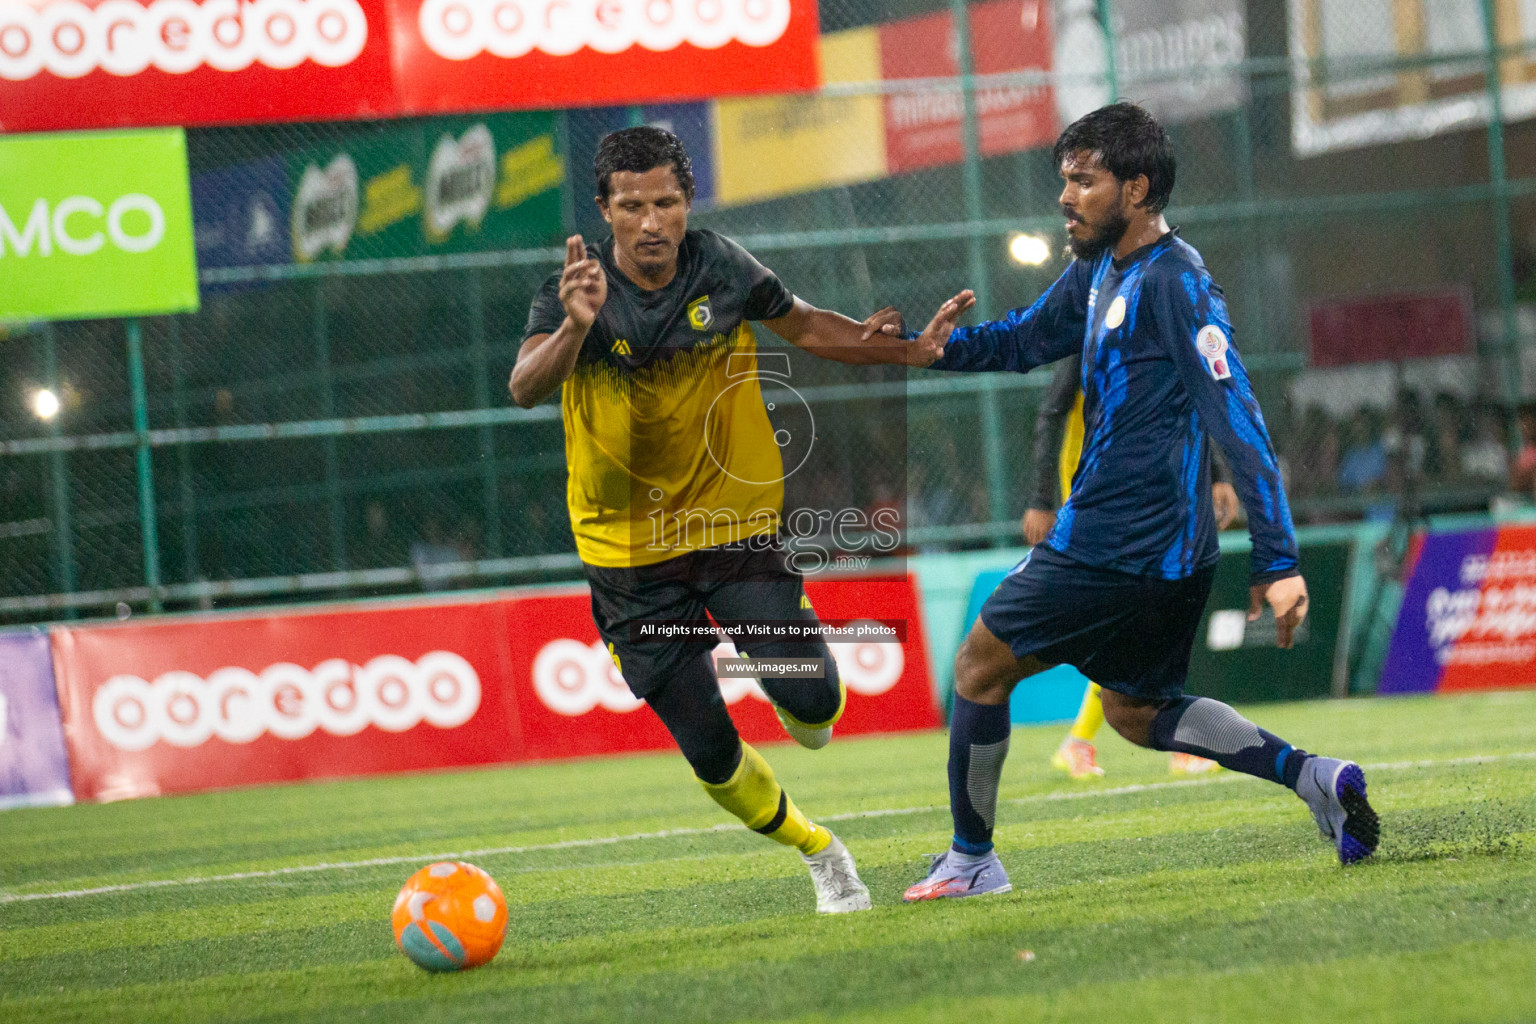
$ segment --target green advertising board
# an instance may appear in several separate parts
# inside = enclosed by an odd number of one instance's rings
[[[565,180],[564,161],[556,146],[555,116],[549,112],[439,118],[393,126],[366,137],[298,153],[288,159],[292,199],[290,231],[294,261],[395,258],[551,244],[561,237],[561,187]]]
[[[199,301],[185,139],[182,129],[31,135],[0,137],[0,320],[67,319],[196,311]]]
[[[1288,651],[1275,647],[1276,623],[1268,607],[1257,622],[1246,622],[1250,567],[1248,551],[1223,552],[1193,647],[1186,692],[1232,702],[1299,700],[1344,694],[1348,633],[1343,627],[1352,542],[1302,544],[1299,556],[1309,595],[1309,612]]]

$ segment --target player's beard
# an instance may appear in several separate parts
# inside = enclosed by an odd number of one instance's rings
[[[1129,221],[1125,215],[1123,201],[1117,200],[1116,204],[1105,216],[1104,220],[1091,237],[1084,239],[1068,236],[1068,248],[1074,257],[1088,261],[1094,260],[1107,249],[1117,245],[1129,228]]]

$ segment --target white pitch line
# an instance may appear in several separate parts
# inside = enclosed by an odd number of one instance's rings
[[[690,827],[526,845],[483,848],[463,851],[384,857],[352,861],[328,862],[244,872],[143,881],[73,890],[19,894],[0,893],[0,905],[32,901],[66,899],[169,887],[188,886],[372,867],[606,846],[644,840],[699,836],[742,829],[740,823],[731,822],[705,827]],[[1233,772],[1199,778],[1097,789],[1052,792],[1008,799],[1005,804],[1023,804],[1070,800],[1093,799],[1249,780],[1250,776]],[[1536,750],[1500,754],[1362,764],[1367,771],[1388,771],[1481,764],[1520,760],[1536,760]],[[843,821],[928,813],[945,809],[937,804],[899,808],[877,809],[818,816],[818,821]]]

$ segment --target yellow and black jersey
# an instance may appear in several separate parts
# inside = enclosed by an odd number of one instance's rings
[[[573,375],[563,384],[562,403],[568,475],[567,500],[579,557],[593,567],[629,567],[653,564],[685,553],[777,531],[783,502],[782,462],[758,384],[756,342],[749,321],[777,318],[790,312],[794,298],[775,275],[732,240],[708,230],[688,230],[679,249],[677,275],[663,288],[647,292],[628,279],[615,264],[612,237],[588,249],[588,256],[599,259],[607,274],[607,298],[584,342]],[[524,337],[557,331],[565,315],[558,296],[559,272],[550,276],[533,301]]]

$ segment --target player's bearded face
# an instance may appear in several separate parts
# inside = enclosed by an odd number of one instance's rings
[[[1117,244],[1129,228],[1122,183],[1100,164],[1096,154],[1080,153],[1063,160],[1061,171],[1065,184],[1059,201],[1066,219],[1069,247],[1076,258],[1091,260]]]
[[[627,263],[647,277],[669,277],[675,269],[678,250],[687,228],[688,199],[669,164],[640,173],[624,171],[613,172],[609,179],[610,194],[606,203],[599,199],[600,208],[613,230],[616,251],[621,267]]]

